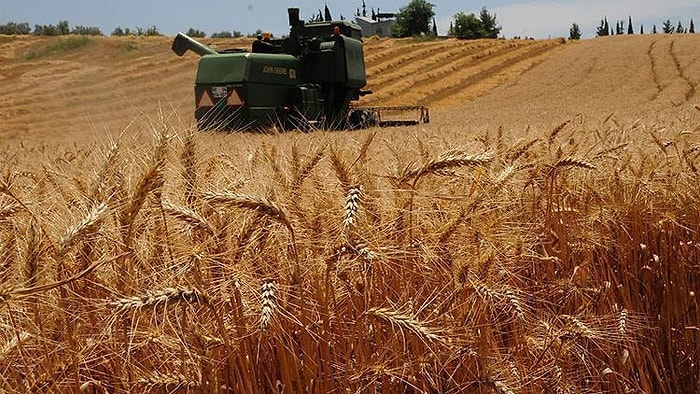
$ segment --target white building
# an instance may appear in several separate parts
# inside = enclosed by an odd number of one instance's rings
[[[381,13],[376,15],[374,19],[362,16],[355,16],[355,22],[362,27],[362,35],[366,37],[375,35],[387,37],[392,35],[391,28],[395,22],[394,15],[395,14]]]

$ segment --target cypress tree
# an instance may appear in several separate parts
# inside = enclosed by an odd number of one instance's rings
[[[332,16],[328,7],[327,4],[325,4],[324,9],[324,20],[327,21],[333,21]]]
[[[606,16],[604,20],[604,24],[605,36],[610,35],[610,31],[609,24]]]
[[[644,29],[643,25],[640,25],[640,34],[644,35],[642,34],[644,34]]]
[[[695,33],[695,29],[693,19],[691,18],[690,20],[689,33]]]

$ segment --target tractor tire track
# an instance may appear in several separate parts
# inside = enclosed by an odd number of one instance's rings
[[[685,81],[689,88],[685,95],[685,104],[695,95],[696,91],[696,85],[685,73],[675,49],[676,40],[672,40],[670,45],[669,52],[672,58],[677,71],[679,77]]]
[[[669,102],[674,107],[678,107],[684,105],[696,95],[697,89],[697,83],[690,78],[687,74],[678,55],[676,47],[677,38],[673,37],[662,37],[651,44],[647,53],[651,66],[653,82],[655,86],[656,92],[650,99],[652,102],[661,100],[665,102]]]
[[[652,78],[656,90],[655,94],[650,97],[650,101],[655,101],[661,94],[662,89],[657,63],[655,58],[654,53],[655,48],[659,41],[655,39],[649,46],[647,52],[647,57],[648,55],[651,70]]]

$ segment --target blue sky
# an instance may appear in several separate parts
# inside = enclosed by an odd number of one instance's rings
[[[259,29],[270,31],[279,36],[288,32],[286,8],[299,7],[303,18],[307,19],[327,2],[320,0],[266,0],[170,0],[0,0],[0,23],[12,22],[28,22],[32,27],[36,24],[55,24],[61,20],[68,20],[70,25],[97,26],[106,34],[110,34],[116,26],[148,28],[155,25],[162,33],[171,35],[192,27],[209,33],[227,30],[237,30],[246,34]],[[540,38],[568,36],[568,30],[572,23],[578,23],[585,37],[592,37],[600,20],[606,16],[613,26],[617,20],[625,21],[632,15],[635,32],[639,32],[639,24],[643,24],[646,32],[650,32],[653,23],[660,29],[663,22],[669,18],[675,27],[680,20],[686,28],[691,17],[697,25],[700,20],[700,0],[620,0],[616,1],[602,0],[573,1],[555,0],[495,1],[467,2],[456,0],[432,0],[440,33],[445,33],[454,14],[461,11],[478,13],[483,6],[496,15],[505,37],[519,36]],[[334,17],[351,17],[363,0],[327,1]],[[381,12],[395,12],[411,0],[365,0],[369,11],[370,7],[379,8]]]

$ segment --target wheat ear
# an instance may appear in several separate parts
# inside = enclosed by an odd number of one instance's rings
[[[188,206],[192,207],[196,198],[196,189],[197,173],[196,169],[197,165],[197,156],[194,132],[195,131],[191,130],[186,134],[184,141],[184,148],[181,155],[181,160],[183,168],[182,171],[182,176],[184,184],[184,188],[185,200]]]
[[[617,324],[618,333],[619,333],[621,337],[625,337],[627,331],[627,327],[628,313],[627,309],[622,309],[618,317]]]
[[[59,242],[59,257],[63,257],[70,247],[74,245],[87,236],[95,232],[105,217],[108,210],[108,206],[105,202],[92,209],[85,218],[69,229],[67,231],[61,238]]]
[[[194,210],[189,208],[180,206],[173,204],[166,200],[167,201],[163,201],[163,208],[167,214],[185,223],[194,228],[202,229],[210,233],[214,232],[212,227],[204,217],[203,217]]]
[[[429,161],[421,167],[415,168],[406,168],[400,178],[401,180],[406,181],[413,180],[414,187],[422,176],[433,174],[440,175],[450,170],[461,167],[482,166],[492,161],[495,156],[491,153],[485,153],[477,155],[473,155],[461,150],[451,150],[444,153],[437,158]]]
[[[322,159],[325,154],[325,146],[321,144],[314,152],[310,159],[300,166],[298,163],[298,158],[294,160],[294,167],[293,165],[294,173],[294,178],[292,182],[292,190],[297,191],[300,189],[303,183],[311,174],[313,170],[318,164]]]
[[[392,325],[411,332],[417,336],[431,342],[440,341],[442,338],[420,322],[408,315],[386,308],[372,308],[366,311],[366,314],[377,318]]]
[[[273,202],[263,197],[249,195],[224,191],[222,192],[208,192],[203,195],[204,200],[213,205],[229,205],[254,211],[266,216],[286,226],[291,226],[286,215],[282,209]]]
[[[552,166],[554,169],[568,167],[575,167],[592,170],[597,168],[596,166],[582,159],[571,157],[567,157],[561,159]]]
[[[348,191],[346,195],[345,202],[345,215],[343,223],[346,230],[352,227],[356,224],[358,213],[361,201],[362,190],[360,186],[352,186]]]
[[[263,330],[267,329],[272,319],[275,308],[276,294],[275,296],[276,288],[275,283],[273,279],[268,278],[263,280],[261,287],[261,299],[260,326]]]
[[[548,137],[548,145],[552,145],[557,136],[571,121],[572,120],[566,120],[554,128],[550,133]]]
[[[125,243],[130,247],[131,241],[131,235],[135,219],[150,193],[156,191],[162,187],[164,181],[162,172],[165,164],[165,160],[167,149],[168,136],[163,134],[158,134],[158,140],[155,152],[151,164],[146,171],[141,177],[137,185],[133,196],[130,202],[122,212],[121,217],[121,224],[126,228],[126,236]]]
[[[351,185],[351,177],[350,173],[349,168],[344,160],[340,156],[336,150],[332,148],[330,152],[330,157],[332,166],[337,178],[341,183],[343,190],[348,190]]]
[[[108,303],[108,305],[116,309],[117,311],[122,312],[132,309],[140,309],[150,307],[154,307],[162,305],[166,306],[173,303],[186,303],[190,304],[199,303],[208,304],[208,297],[197,289],[183,288],[166,288],[162,290],[153,292],[148,292],[140,296],[136,296],[123,298]]]

